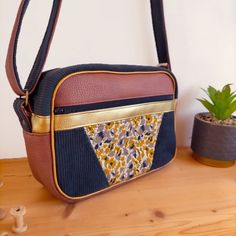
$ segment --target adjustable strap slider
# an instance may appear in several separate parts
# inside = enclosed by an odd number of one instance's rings
[[[25,101],[25,106],[27,107],[29,103],[29,91],[27,90],[25,90],[25,96],[22,96],[22,97]]]

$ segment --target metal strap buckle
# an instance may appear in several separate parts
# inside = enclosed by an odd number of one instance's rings
[[[23,99],[25,99],[25,106],[28,106],[29,102],[29,93],[27,89],[25,92],[25,96],[22,96]]]

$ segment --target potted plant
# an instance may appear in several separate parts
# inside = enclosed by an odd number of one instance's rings
[[[236,117],[232,115],[236,110],[236,91],[231,91],[231,85],[229,84],[224,86],[222,90],[217,90],[210,85],[207,90],[204,90],[209,98],[208,100],[204,98],[198,99],[202,104],[208,111],[207,113],[200,113],[195,116],[193,130],[191,146],[193,153],[194,157],[200,162],[207,165],[219,167],[227,167],[231,166],[235,163],[236,157]]]

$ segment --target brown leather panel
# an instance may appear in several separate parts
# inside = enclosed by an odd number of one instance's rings
[[[33,174],[36,179],[41,183],[55,196],[61,200],[68,202],[72,202],[72,201],[66,198],[59,193],[56,187],[54,182],[53,171],[53,166],[51,152],[51,148],[50,133],[44,134],[39,134],[29,133],[24,131],[24,136],[29,164],[31,168]]]
[[[166,74],[162,73],[136,74],[126,74],[124,75],[108,73],[88,73],[86,74],[78,74],[70,77],[69,79],[65,80],[58,90],[55,101],[55,107],[69,106],[85,104],[97,103],[101,102],[118,100],[136,98],[154,96],[169,95],[174,93],[174,85],[172,79]]]

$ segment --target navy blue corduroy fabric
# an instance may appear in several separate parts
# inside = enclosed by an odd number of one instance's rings
[[[34,113],[40,115],[45,116],[50,115],[51,107],[51,101],[53,92],[55,88],[59,81],[67,75],[75,72],[84,71],[97,71],[101,70],[121,72],[147,71],[166,71],[171,74],[171,72],[163,68],[157,67],[145,66],[123,65],[117,65],[95,64],[86,64],[84,65],[80,65],[74,66],[58,69],[51,70],[42,74],[40,83],[35,91],[31,96],[30,104],[32,105],[32,109]],[[175,96],[177,99],[177,81],[176,86]],[[172,74],[173,78],[175,79],[174,75]]]
[[[175,135],[174,118],[174,112],[168,112],[170,113],[165,113],[163,119],[160,129],[155,150],[153,162],[151,170],[162,167],[170,161],[171,161],[175,154],[176,148],[176,139]]]
[[[80,128],[67,131],[59,131],[55,132],[55,142],[56,158],[57,176],[59,184],[64,193],[72,197],[81,196],[95,192],[108,187],[108,183],[105,175],[94,152],[89,140],[83,128]]]
[[[24,130],[28,132],[32,132],[31,131],[32,128],[28,118],[25,113],[24,113],[22,108],[24,107],[25,100],[21,98],[16,98],[13,104],[13,107],[17,115],[21,125],[23,129]]]

